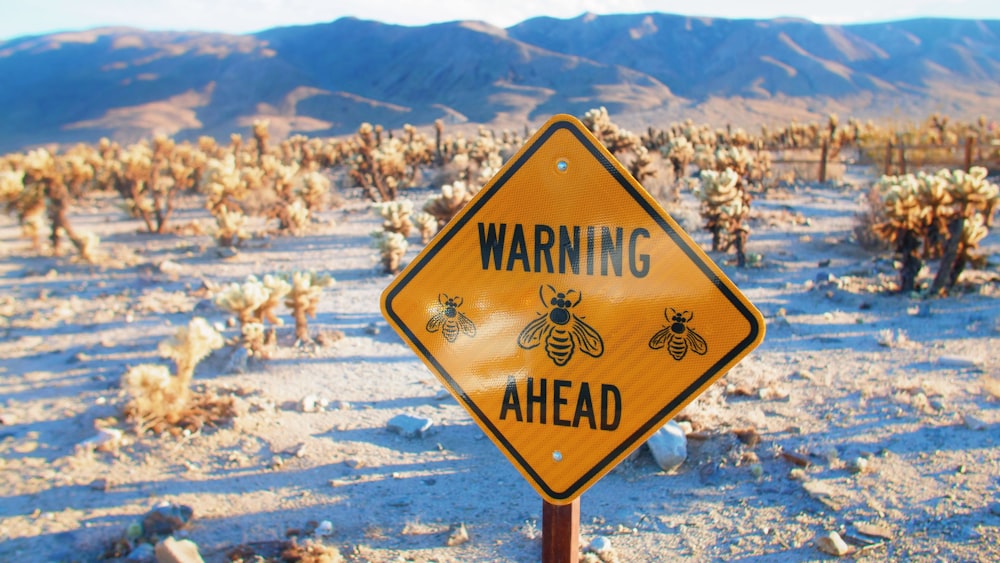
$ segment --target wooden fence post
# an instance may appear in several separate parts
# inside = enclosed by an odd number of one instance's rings
[[[893,143],[888,139],[886,147],[884,163],[884,175],[891,175],[892,171]]]
[[[971,171],[973,150],[975,145],[975,137],[970,135],[966,137],[964,157],[964,168],[966,172]]]
[[[821,157],[819,167],[818,179],[820,183],[825,183],[827,174],[827,163],[829,147],[828,141],[825,137],[822,141],[821,150]]]
[[[900,175],[905,175],[906,173],[905,145],[905,144],[901,142],[898,148],[899,150],[899,157]]]

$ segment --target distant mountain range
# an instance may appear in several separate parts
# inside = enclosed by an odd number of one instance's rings
[[[921,119],[934,110],[965,118],[1000,115],[1000,21],[926,19],[856,25],[822,25],[800,20],[734,20],[658,14],[583,16],[571,19],[535,18],[503,30],[480,22],[453,22],[410,28],[345,17],[327,24],[276,28],[250,35],[142,31],[137,29],[109,28],[18,38],[0,44],[0,151],[49,142],[94,141],[102,135],[129,142],[161,131],[181,138],[246,132],[254,119],[269,119],[273,134],[337,135],[352,132],[364,120],[394,128],[403,124],[426,125],[439,118],[448,123],[483,123],[498,127],[536,125],[555,113],[581,114],[588,109],[606,105],[614,120],[630,127],[663,126],[678,118],[750,126],[762,123],[822,119],[827,112],[899,120]]]

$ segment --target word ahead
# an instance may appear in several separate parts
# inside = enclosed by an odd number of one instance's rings
[[[524,225],[515,223],[511,229],[507,223],[480,223],[478,229],[483,270],[512,271],[518,269],[523,272],[571,274],[580,275],[582,257],[586,276],[594,276],[598,262],[601,276],[623,277],[623,261],[627,258],[629,273],[636,278],[646,277],[650,268],[649,254],[638,254],[639,241],[650,239],[650,232],[642,227],[631,229],[628,237],[626,253],[625,229],[621,227],[571,226],[563,225],[553,226],[536,224],[526,230]]]
[[[599,430],[612,431],[618,428],[621,418],[622,399],[620,390],[615,385],[605,384],[600,385],[599,409],[595,411],[589,383],[581,382],[578,391],[573,389],[573,381],[556,379],[552,383],[552,396],[548,392],[548,380],[541,378],[536,389],[534,377],[527,377],[524,391],[525,407],[523,411],[521,397],[514,376],[509,376],[507,382],[499,415],[499,420],[505,420],[512,415],[517,422],[547,424],[547,413],[551,412],[551,425],[579,428],[581,424],[592,429],[598,429],[598,417],[600,421]],[[564,410],[563,406],[568,406],[575,391],[575,406]],[[538,414],[535,416],[536,405]]]

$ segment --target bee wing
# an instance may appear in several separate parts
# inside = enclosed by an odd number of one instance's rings
[[[691,350],[700,355],[705,355],[708,349],[706,341],[692,329],[688,328],[686,332],[685,337],[689,345]]]
[[[574,314],[572,320],[571,331],[578,345],[582,351],[593,357],[598,357],[602,355],[604,350],[603,340],[597,331],[587,324]]]
[[[429,332],[435,332],[439,330],[443,325],[446,319],[446,316],[444,312],[433,315],[429,320],[426,325],[426,330]]]
[[[670,327],[666,327],[653,335],[649,342],[649,347],[652,349],[660,349],[667,344],[672,333]]]
[[[465,315],[459,312],[457,315],[457,320],[461,331],[465,334],[470,337],[474,337],[476,333],[476,328],[473,322]]]
[[[520,333],[518,339],[518,343],[522,348],[529,349],[536,347],[542,342],[543,336],[547,331],[549,327],[548,318],[548,314],[544,314],[529,323]]]

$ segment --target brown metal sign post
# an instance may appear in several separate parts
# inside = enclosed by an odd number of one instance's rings
[[[555,505],[543,500],[543,507],[542,518],[543,522],[542,563],[576,563],[579,559],[579,532],[580,500],[578,496],[574,501],[565,505]]]

